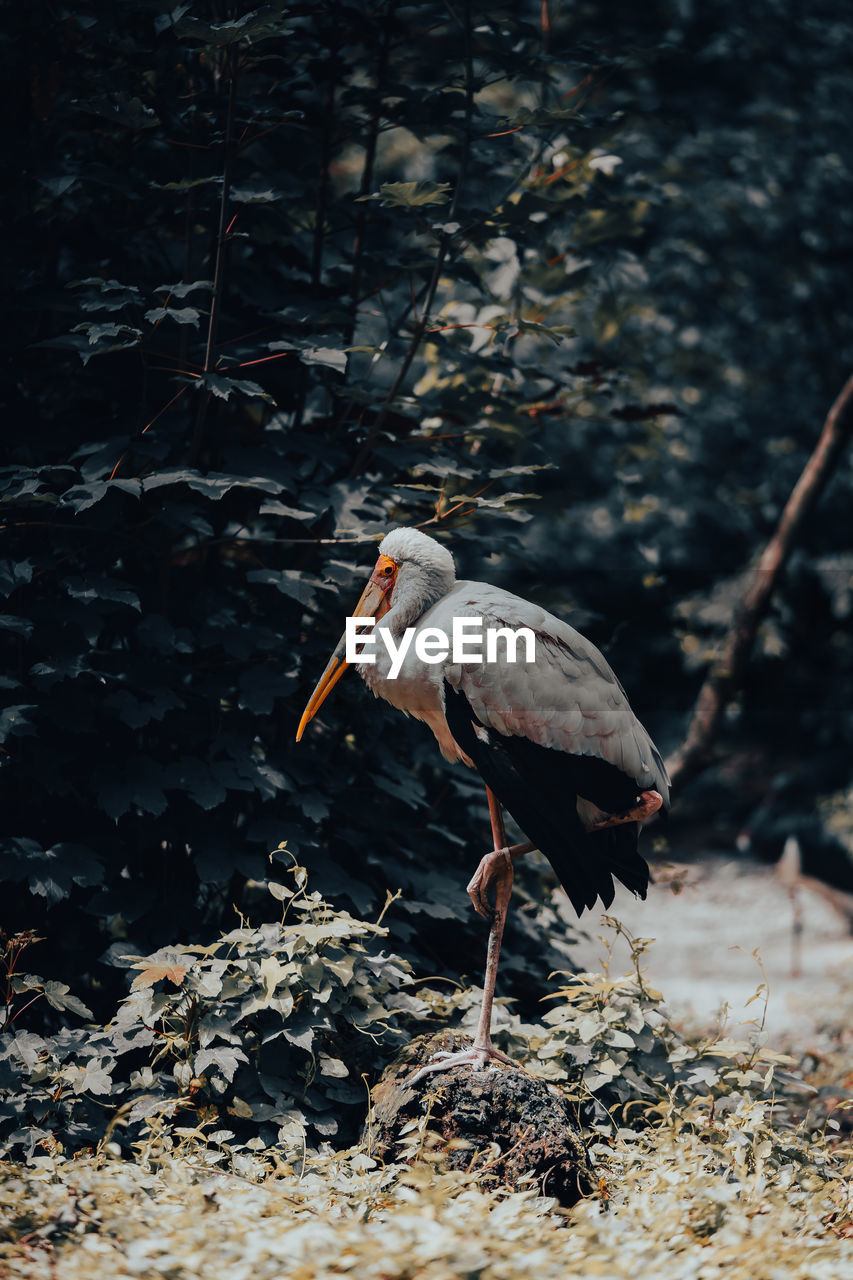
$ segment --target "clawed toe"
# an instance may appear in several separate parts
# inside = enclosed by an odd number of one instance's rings
[[[648,790],[642,792],[639,798],[641,803],[632,813],[633,819],[637,821],[643,821],[650,817],[662,807],[663,801],[662,796],[656,790]]]
[[[481,885],[468,886],[468,894],[476,912],[487,921],[491,922],[495,910],[489,901]]]
[[[638,798],[638,803],[633,808],[622,813],[614,814],[604,814],[599,818],[593,818],[587,821],[587,831],[593,832],[628,823],[645,821],[660,809],[663,803],[662,797],[657,791],[649,790],[642,792]]]
[[[490,889],[494,887],[497,899],[501,886],[512,882],[512,861],[509,849],[500,848],[484,856],[467,887],[467,892],[477,913],[489,922],[493,921],[496,908],[490,901],[488,896]]]
[[[433,1055],[431,1060],[406,1079],[405,1083],[410,1086],[419,1082],[432,1073],[449,1071],[459,1066],[470,1065],[475,1070],[482,1070],[491,1059],[509,1066],[515,1066],[512,1059],[491,1045],[487,1046],[473,1046],[468,1049],[455,1052],[440,1051]]]

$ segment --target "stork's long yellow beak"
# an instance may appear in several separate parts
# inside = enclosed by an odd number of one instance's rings
[[[390,598],[396,578],[397,564],[387,556],[380,556],[373,573],[352,613],[351,617],[369,617],[379,620],[391,606]],[[300,741],[305,729],[350,664],[345,660],[346,638],[344,634],[338,643],[302,714],[296,734],[296,742]]]
[[[336,656],[340,647],[340,642],[312,694],[303,712],[297,729],[296,738],[297,743],[301,740],[305,729],[337,682],[343,675],[349,665],[346,661]]]

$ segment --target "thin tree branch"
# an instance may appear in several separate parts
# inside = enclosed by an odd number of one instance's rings
[[[237,73],[237,53],[231,49],[226,55],[229,72],[229,92],[225,126],[222,188],[220,197],[219,220],[215,256],[214,274],[203,373],[207,376],[213,369],[214,356],[224,288],[229,223],[228,214],[232,174],[233,150],[233,129],[236,105]],[[201,451],[211,395],[211,391],[205,390],[201,395],[188,457],[189,466],[196,466]]]
[[[420,319],[415,324],[409,346],[397,374],[357,455],[350,472],[351,476],[359,473],[367,462],[392,405],[405,380],[425,333],[430,312],[444,264],[450,248],[454,233],[442,231],[434,265],[424,300]],[[466,178],[470,151],[474,91],[471,10],[470,1],[466,5],[464,29],[464,50],[466,87],[462,150],[456,184],[446,223],[454,222],[460,194]]]
[[[361,196],[369,195],[372,186],[380,122],[382,114],[382,94],[386,80],[391,38],[392,20],[397,0],[389,0],[384,18],[375,83],[376,105],[370,123],[366,147],[360,192]],[[368,213],[368,204],[360,203],[358,212],[356,230],[353,245],[353,264],[350,287],[351,298],[350,317],[345,336],[346,345],[352,345],[358,319],[364,244]]]
[[[321,282],[325,235],[326,208],[329,180],[329,169],[331,157],[331,143],[336,85],[332,71],[326,87],[324,107],[324,120],[320,166],[320,174],[315,207],[315,216],[311,278],[313,287],[318,288]]]
[[[853,374],[830,409],[818,441],[785,506],[776,529],[760,558],[738,608],[720,655],[713,665],[699,693],[684,741],[667,763],[674,789],[681,788],[705,769],[712,760],[712,748],[727,707],[741,685],[759,625],[806,519],[835,470],[853,432]]]
[[[316,290],[321,285],[326,232],[326,210],[329,188],[330,168],[335,120],[335,100],[339,77],[340,25],[339,1],[332,0],[331,11],[316,23],[318,32],[330,29],[328,76],[324,96],[323,122],[321,140],[320,172],[315,204],[313,247],[311,276],[312,284]]]

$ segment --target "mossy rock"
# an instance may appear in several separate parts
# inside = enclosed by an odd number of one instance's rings
[[[593,1190],[594,1183],[582,1137],[570,1105],[559,1089],[521,1070],[496,1062],[481,1070],[465,1065],[435,1071],[412,1086],[409,1078],[439,1051],[452,1052],[469,1047],[469,1038],[444,1031],[414,1039],[389,1066],[372,1092],[372,1109],[362,1138],[371,1156],[385,1161],[410,1160],[427,1151],[441,1157],[450,1168],[475,1171],[479,1183],[500,1184],[515,1190],[529,1185],[569,1206]]]

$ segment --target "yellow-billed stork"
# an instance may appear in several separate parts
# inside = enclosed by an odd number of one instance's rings
[[[669,802],[669,782],[661,755],[631,709],[624,690],[599,650],[576,630],[537,605],[489,584],[456,579],[453,556],[445,547],[419,530],[397,527],[381,541],[378,561],[351,617],[375,619],[374,632],[385,629],[393,643],[373,644],[373,660],[353,663],[372,692],[430,726],[446,759],[475,767],[486,784],[494,849],[483,857],[467,889],[476,911],[490,922],[483,1004],[472,1049],[431,1064],[417,1075],[465,1062],[483,1065],[490,1057],[509,1062],[491,1043],[491,1014],[500,947],[513,879],[512,859],[537,848],[548,858],[578,914],[600,899],[606,909],[614,898],[614,877],[644,899],[649,879],[648,866],[637,850],[640,823]],[[534,661],[509,660],[509,647],[498,645],[493,657],[454,662],[452,652],[436,658],[436,645],[419,646],[427,661],[416,653],[418,635],[430,627],[449,637],[458,618],[479,620],[484,628],[528,629],[536,639]],[[347,668],[345,635],[337,646],[301,717],[296,741]],[[507,848],[502,808],[506,807],[529,841]],[[403,661],[391,662],[408,629],[414,629]]]

